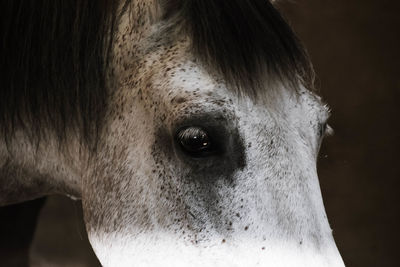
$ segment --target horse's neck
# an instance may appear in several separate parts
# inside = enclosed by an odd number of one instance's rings
[[[39,143],[35,142],[31,142],[27,136],[21,133],[17,132],[14,137],[6,144],[0,135],[0,206],[7,204],[20,202],[36,198],[44,195],[61,193],[68,195],[74,198],[79,198],[81,194],[81,178],[87,162],[84,158],[79,142],[71,141],[61,147],[54,137],[43,138]]]

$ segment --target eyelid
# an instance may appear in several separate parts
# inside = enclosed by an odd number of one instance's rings
[[[326,125],[325,136],[333,136],[334,134],[334,129],[328,124]]]

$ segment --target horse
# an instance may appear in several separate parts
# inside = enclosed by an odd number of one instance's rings
[[[52,194],[62,194],[81,201],[89,240],[102,266],[317,266],[336,267],[344,265],[335,243],[324,208],[317,175],[316,161],[322,140],[331,130],[327,123],[330,111],[315,89],[313,68],[306,51],[278,10],[273,0],[165,0],[31,1],[1,1],[2,25],[0,113],[0,205],[6,205],[26,201]]]

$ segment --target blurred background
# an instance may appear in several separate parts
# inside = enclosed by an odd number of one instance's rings
[[[333,113],[329,123],[335,129],[335,135],[325,139],[319,160],[319,175],[322,193],[326,209],[337,245],[347,266],[373,267],[371,266],[389,267],[400,266],[397,258],[400,247],[399,243],[400,237],[399,225],[400,211],[400,157],[398,153],[400,148],[400,67],[400,2],[392,0],[297,0],[293,2],[286,2],[282,7],[287,17],[310,53],[318,78],[317,82],[323,97],[331,107]]]
[[[329,123],[335,129],[335,135],[325,140],[319,159],[319,174],[322,191],[327,212],[337,245],[347,266],[353,267],[392,267],[399,266],[396,259],[400,246],[399,216],[400,192],[400,165],[397,152],[400,147],[400,130],[398,117],[400,113],[400,2],[393,0],[305,0],[287,1],[283,0],[278,5],[307,48],[314,64],[317,75],[317,84],[324,99],[331,107],[333,113]],[[88,243],[83,225],[80,203],[57,196],[48,198],[40,214],[30,254],[32,266],[80,266],[94,267],[99,265]],[[14,216],[23,222],[23,212],[30,211],[31,207],[43,205],[42,200],[31,203],[26,203],[18,210],[1,211],[0,216]]]

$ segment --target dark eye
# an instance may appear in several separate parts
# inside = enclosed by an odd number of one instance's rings
[[[177,134],[176,138],[178,143],[183,151],[187,154],[193,157],[204,157],[212,155],[216,152],[216,147],[211,138],[208,132],[204,129],[200,127],[195,126],[191,126],[180,130]]]

